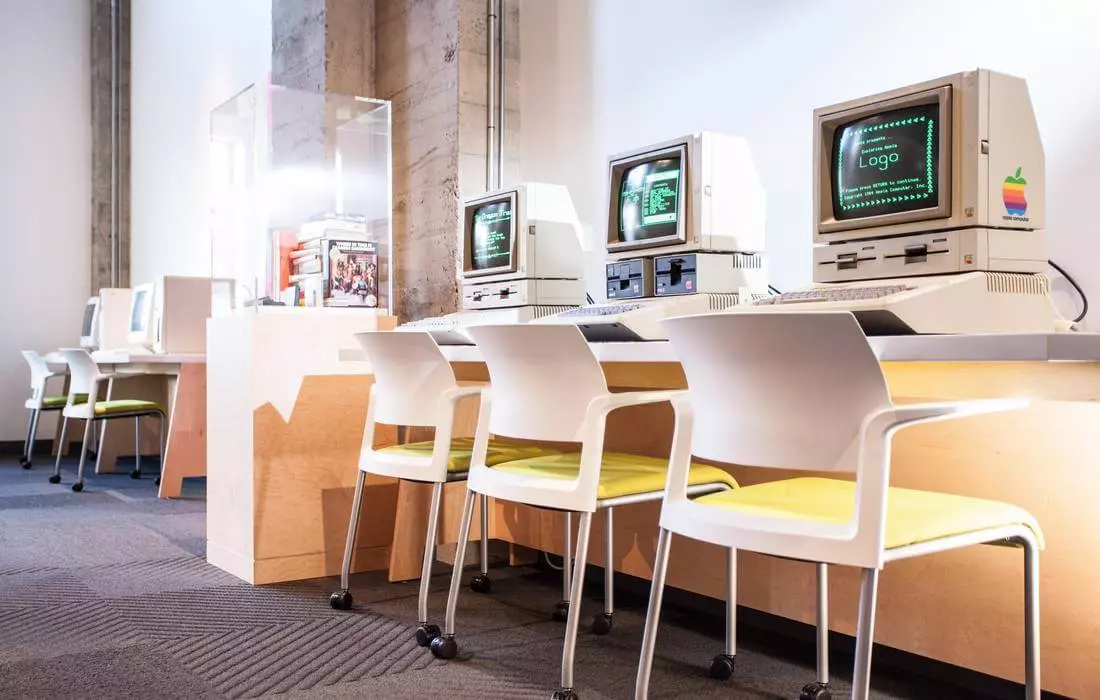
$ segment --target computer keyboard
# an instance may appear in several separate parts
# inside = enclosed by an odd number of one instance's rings
[[[600,316],[616,315],[641,308],[643,305],[639,303],[618,303],[614,304],[603,304],[584,306],[569,310],[560,314],[559,318],[595,317]]]
[[[812,289],[787,292],[763,298],[752,303],[756,305],[774,305],[819,302],[836,302],[872,300],[915,289],[911,286],[899,284],[895,285],[867,286],[847,286],[832,288],[825,287]]]

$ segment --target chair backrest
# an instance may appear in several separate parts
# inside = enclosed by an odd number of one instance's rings
[[[435,342],[427,332],[414,332],[373,331],[354,334],[366,354],[374,373],[373,409],[375,420],[382,423],[413,426],[436,426],[445,418],[451,409],[443,397],[444,392],[457,386],[453,370]]]
[[[52,374],[44,358],[34,351],[22,351],[22,354],[30,369],[30,387],[32,391],[32,398],[36,400],[41,400],[45,387],[45,382]]]
[[[857,467],[862,421],[871,412],[891,405],[885,379],[877,360],[853,315],[847,312],[767,313],[738,313],[734,312],[675,318],[664,321],[669,338],[685,371],[694,418],[692,453],[697,457],[750,466],[854,472]]]
[[[67,348],[60,351],[64,357],[69,368],[70,373],[68,399],[70,405],[74,403],[74,398],[78,396],[86,396],[94,403],[93,389],[96,381],[101,375],[98,366],[86,349],[78,348]]]
[[[609,393],[601,366],[578,328],[573,325],[479,325],[468,328],[468,333],[480,349],[491,379],[491,410],[489,428],[491,433],[523,439],[580,442],[589,404],[593,399]]]

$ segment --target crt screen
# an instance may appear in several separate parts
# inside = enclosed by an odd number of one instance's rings
[[[849,123],[838,128],[834,137],[832,164],[832,193],[834,217],[839,220],[854,219],[918,210],[937,206],[939,202],[939,142],[942,126],[939,122],[939,105],[934,103],[885,112]]]
[[[92,335],[93,327],[92,329],[96,308],[96,304],[87,304],[86,307],[83,319],[82,330],[82,337],[88,338]]]
[[[645,162],[629,168],[623,174],[619,189],[619,240],[623,242],[640,241],[676,235],[680,214],[680,202],[682,170],[680,155]]]
[[[509,266],[511,258],[513,216],[511,199],[501,201],[480,205],[473,209],[471,222],[472,238],[470,248],[472,270],[483,270]]]
[[[132,302],[130,332],[143,332],[146,328],[147,312],[149,301],[149,294],[145,291],[135,292]]]

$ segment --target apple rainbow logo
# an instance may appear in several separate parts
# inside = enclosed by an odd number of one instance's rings
[[[1025,188],[1027,181],[1021,175],[1022,168],[1018,167],[1014,176],[1009,176],[1005,178],[1002,192],[1004,205],[1008,214],[1012,216],[1022,216],[1026,213],[1027,207],[1027,202],[1025,196]]]

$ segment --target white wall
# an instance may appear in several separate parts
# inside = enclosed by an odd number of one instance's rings
[[[1069,0],[925,0],[917,4],[874,0],[681,0],[673,4],[664,0],[523,0],[523,166],[526,179],[551,179],[569,184],[583,220],[599,222],[606,155],[638,145],[704,129],[744,136],[749,142],[769,198],[768,252],[772,283],[784,290],[810,282],[812,115],[813,108],[967,69],[989,68],[1027,78],[1047,157],[1048,230],[1052,257],[1076,276],[1100,307],[1100,228],[1093,217],[1095,193],[1100,191],[1100,170],[1091,163],[1100,146],[1100,42],[1094,38],[1100,22],[1100,3]],[[1059,295],[1065,313],[1074,310],[1069,295]],[[1100,327],[1100,310],[1091,326]]]
[[[210,275],[209,190],[209,111],[249,85],[267,79],[271,62],[271,0],[132,0],[132,42],[132,163],[131,280],[136,285],[166,274]]]
[[[29,394],[29,372],[19,352],[27,348],[43,352],[77,344],[90,282],[90,105],[89,4],[82,0],[0,0],[0,210],[3,214],[0,242],[6,261],[0,279],[0,433],[0,441],[24,439],[27,413],[22,406]],[[54,421],[42,420],[39,435],[49,435]]]

